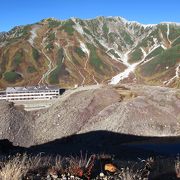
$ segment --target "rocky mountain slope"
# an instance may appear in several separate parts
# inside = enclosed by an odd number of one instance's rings
[[[180,91],[176,89],[161,87],[126,84],[127,85],[107,86],[98,85],[81,87],[74,90],[67,90],[50,108],[36,111],[26,112],[20,107],[15,107],[7,102],[0,101],[0,109],[1,113],[0,120],[0,139],[9,139],[14,145],[27,146],[25,147],[49,142],[58,139],[72,135],[92,132],[97,131],[107,131],[113,133],[144,136],[180,136],[180,126],[179,122],[180,118]]]
[[[76,85],[95,84],[106,83],[115,84],[120,81],[125,82],[137,82],[154,85],[161,85],[173,87],[180,87],[179,79],[180,71],[180,25],[177,23],[162,23],[155,25],[145,25],[135,22],[131,22],[119,17],[98,17],[98,18],[87,20],[82,20],[77,18],[73,18],[63,21],[51,18],[45,19],[40,22],[34,24],[13,28],[10,32],[0,34],[0,87],[3,88],[14,85],[19,86],[43,84],[56,84],[65,87],[72,87]]]

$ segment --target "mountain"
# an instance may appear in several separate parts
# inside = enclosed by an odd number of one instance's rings
[[[120,17],[98,17],[94,19],[84,20],[76,18],[72,18],[68,20],[61,21],[53,18],[45,19],[37,23],[29,25],[16,27],[8,32],[0,33],[0,87],[4,88],[8,86],[19,86],[43,84],[56,84],[62,87],[71,87],[85,85],[105,83],[116,84],[120,82],[132,82],[180,88],[180,24],[176,23],[162,23],[155,25],[144,25],[137,22],[128,21]]]

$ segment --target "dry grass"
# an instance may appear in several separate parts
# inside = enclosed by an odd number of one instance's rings
[[[0,180],[20,180],[29,178],[32,179],[36,178],[37,176],[45,178],[48,176],[53,177],[54,174],[57,177],[70,177],[71,175],[75,177],[79,177],[81,179],[89,179],[95,174],[92,174],[92,169],[94,170],[96,169],[96,165],[94,169],[93,168],[95,164],[95,159],[99,161],[106,159],[113,159],[111,155],[101,154],[96,156],[94,155],[88,156],[86,153],[83,157],[82,153],[79,157],[75,157],[71,156],[62,158],[61,156],[52,157],[54,156],[44,156],[40,155],[34,156],[29,156],[26,154],[21,155],[17,154],[19,155],[9,157],[2,162],[0,162]],[[101,179],[113,179],[132,180],[136,179],[139,180],[147,180],[151,172],[152,168],[155,164],[153,158],[150,158],[146,160],[141,160],[138,162],[132,164],[125,168],[118,169],[118,165],[115,172],[111,173],[102,169],[96,173],[106,174],[102,177],[98,177]],[[178,156],[175,162],[175,169],[177,178],[180,178],[180,161]]]
[[[126,167],[128,168],[122,168],[120,171],[120,177],[124,180],[147,180],[150,174],[150,171],[154,163],[154,159],[150,157],[146,160],[142,160],[140,161],[142,162],[136,163],[130,168]],[[141,168],[137,168],[135,167],[136,165],[141,166],[142,166]]]
[[[59,175],[65,175],[69,174],[74,176],[77,177],[83,178],[90,179],[92,171],[92,169],[94,165],[95,158],[99,158],[94,155],[91,155],[89,158],[87,154],[86,153],[84,157],[81,153],[81,157],[71,157],[73,156],[62,158],[61,156],[51,157],[53,156],[48,156],[44,157],[40,155],[34,156],[22,155],[18,155],[11,157],[10,157],[1,163],[0,172],[0,180],[18,180],[25,179],[30,176],[35,176],[38,174],[41,176],[53,175],[54,174],[58,176]],[[148,169],[153,161],[150,159],[151,160],[144,161],[145,165],[142,169],[134,171],[134,166],[130,168],[124,168],[118,171],[118,177],[120,177],[125,180],[140,179],[143,177],[143,179],[145,179],[144,177],[148,177],[149,173]],[[103,159],[104,158],[110,157],[106,155],[101,155]]]
[[[33,176],[38,174],[44,176],[50,175],[53,174],[70,174],[74,176],[82,177],[84,176],[88,178],[90,176],[91,170],[94,164],[94,156],[90,156],[90,158],[88,158],[87,153],[85,156],[81,155],[80,157],[67,157],[63,158],[60,156],[53,157],[51,156],[45,156],[45,157],[40,155],[34,156],[28,156],[27,154],[23,154],[23,155],[18,154],[15,156],[9,157],[2,162],[0,164],[0,180],[20,180],[28,177],[29,176]]]
[[[18,155],[17,156],[3,163],[2,163],[0,171],[0,179],[3,180],[8,180],[12,179],[14,180],[18,180],[22,179],[22,178],[28,171],[30,167],[30,164],[27,156],[25,155],[22,156]]]
[[[177,178],[180,178],[180,158],[178,154],[177,159],[175,162],[175,170]]]
[[[18,154],[15,156],[11,156],[6,159],[1,163],[0,172],[0,180],[19,180],[26,176],[26,174],[30,171],[32,171],[40,167],[40,166],[44,166],[44,165],[49,163],[49,161],[47,160],[43,160],[41,156],[42,155],[32,156],[28,156],[27,154],[23,154],[23,155]]]

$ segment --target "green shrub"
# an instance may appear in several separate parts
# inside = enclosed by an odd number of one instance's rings
[[[95,18],[93,21],[92,19],[89,25],[91,29],[91,30],[93,33],[94,34],[98,35],[97,31],[98,33],[98,29],[99,23]]]
[[[60,21],[52,20],[48,20],[48,26],[49,28],[53,28],[57,27],[61,25],[61,22]]]
[[[16,72],[12,71],[8,71],[10,72],[5,72],[4,75],[4,79],[8,82],[13,83],[22,78],[21,75]]]
[[[104,23],[102,28],[104,33],[105,37],[107,37],[109,30],[109,29],[106,23]]]
[[[96,47],[95,49],[94,45],[90,44],[87,44],[87,46],[90,50],[90,63],[94,68],[95,66],[95,70],[98,72],[103,73],[102,69],[106,67],[107,69],[109,68],[105,66],[105,65],[99,57],[96,51]]]
[[[79,47],[75,47],[74,50],[78,55],[80,57],[85,57],[85,55],[84,51],[81,51],[83,50]]]
[[[46,42],[48,43],[45,48],[48,50],[52,50],[54,47],[53,43],[56,37],[55,38],[55,34],[56,33],[52,32],[48,35]]]
[[[49,42],[50,40],[50,42],[55,40],[55,33],[53,32],[51,32],[48,36],[47,38]]]
[[[111,32],[108,34],[108,40],[111,44],[112,43],[118,38],[118,35],[115,33]]]
[[[33,48],[32,51],[32,55],[35,61],[38,61],[40,57],[39,51],[37,49]]]
[[[6,37],[4,40],[5,42],[5,40],[7,41],[7,45],[11,45],[9,44],[22,40],[22,38],[26,39],[29,38],[30,30],[30,25],[26,25],[28,26],[25,26],[19,29],[17,29],[17,27],[14,28],[9,32],[11,36],[13,33],[13,36]]]
[[[108,51],[110,54],[114,55],[114,57],[119,58],[121,57],[112,49]]]
[[[136,50],[131,53],[129,62],[132,63],[134,63],[142,59],[143,54],[141,49],[137,48],[139,49],[134,49]]]
[[[86,28],[83,29],[85,33],[91,36],[92,36],[92,33]]]
[[[175,39],[179,36],[180,36],[180,27],[178,26],[173,25],[169,25],[170,27],[170,31],[169,38],[171,41]]]
[[[50,84],[58,84],[59,82],[59,75],[61,68],[61,66],[57,66],[55,70],[51,72],[49,76],[49,80]]]
[[[62,47],[61,49],[59,49],[56,56],[57,66],[54,70],[54,71],[51,72],[49,76],[49,80],[50,84],[58,84],[59,82],[59,77],[61,73],[62,75],[62,65],[63,67],[62,63],[64,56],[64,52]]]
[[[148,55],[146,58],[147,59],[149,59],[158,55],[164,51],[165,50],[161,47],[159,47],[157,48],[149,54]]]
[[[167,29],[168,31],[167,26],[166,24],[159,24],[158,27],[161,31],[164,37],[167,37]]]
[[[156,37],[158,41],[161,41],[159,34],[159,29],[157,29],[153,31],[148,35],[150,36],[145,37],[138,45],[137,47],[147,47],[148,45],[151,46],[154,44],[153,36],[155,39]]]
[[[22,32],[23,36],[25,36],[29,35],[29,27],[25,27]]]
[[[20,37],[23,37],[21,36],[25,37],[30,34],[30,25],[26,25],[28,26],[25,26],[18,30],[16,34],[17,35]]]
[[[35,67],[33,66],[28,66],[27,71],[29,73],[33,73],[37,71]]]
[[[56,69],[50,73],[49,78],[50,85],[51,84],[59,84],[59,79],[60,77],[69,75],[69,73],[66,69],[65,65],[63,64],[59,65],[57,65]]]
[[[95,45],[99,45],[97,46],[102,50],[106,51],[107,49],[96,39],[94,39],[94,42],[97,44]]]
[[[22,63],[23,56],[23,52],[21,49],[19,52],[18,50],[15,54],[15,55],[13,59],[13,63],[15,67],[19,66],[20,63]]]
[[[129,34],[125,31],[124,30],[121,34],[121,35],[126,43],[130,45],[134,44],[133,43],[133,42]]]
[[[52,50],[54,47],[53,43],[48,43],[45,48],[48,50]]]
[[[75,23],[71,20],[69,20],[65,22],[60,29],[61,31],[61,29],[65,31],[68,35],[72,36],[75,30],[74,31],[73,25],[75,25]]]
[[[57,65],[61,65],[64,57],[64,52],[63,48],[60,48],[57,53],[56,57]]]
[[[148,76],[150,76],[156,73],[160,73],[160,72],[164,71],[167,66],[170,67],[174,67],[180,58],[180,46],[175,46],[175,47],[168,49],[160,54],[150,61],[143,65],[142,64],[141,70],[142,68],[143,75]]]
[[[2,58],[0,60],[0,78],[2,78],[3,74],[6,70],[6,67],[8,60],[7,56],[8,58],[7,53],[6,53],[4,54],[3,54]]]
[[[172,44],[172,46],[180,45],[180,37],[176,39]]]

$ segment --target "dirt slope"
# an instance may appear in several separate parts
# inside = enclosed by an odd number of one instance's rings
[[[109,86],[87,86],[68,91],[59,98],[51,108],[47,109],[29,112],[26,112],[20,108],[18,109],[5,102],[0,102],[0,109],[1,113],[0,120],[0,139],[8,139],[14,143],[14,145],[28,146],[45,143],[57,139],[71,135],[76,134],[99,130],[106,130],[114,132],[136,135],[151,136],[175,136],[180,135],[180,126],[179,122],[180,118],[180,90],[161,87],[146,86],[127,84],[129,85]]]

